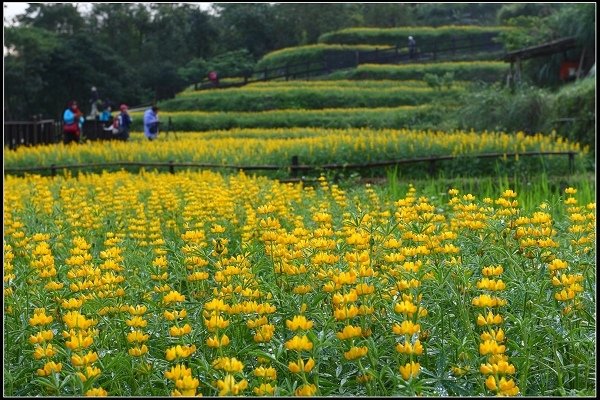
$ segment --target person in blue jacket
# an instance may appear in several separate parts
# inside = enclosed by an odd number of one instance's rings
[[[147,138],[151,141],[155,139],[158,135],[159,131],[158,130],[159,125],[158,112],[158,106],[153,106],[147,110],[144,114],[143,120],[144,128],[144,133]]]
[[[67,143],[74,142],[79,143],[81,134],[82,127],[84,119],[82,112],[79,110],[77,102],[73,100],[68,103],[68,105],[63,114],[63,124],[64,144],[69,144]]]

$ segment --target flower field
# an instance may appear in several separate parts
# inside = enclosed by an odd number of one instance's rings
[[[452,132],[393,129],[376,130],[372,129],[278,128],[267,129],[255,128],[208,131],[204,132],[176,132],[177,137],[161,138],[156,142],[148,142],[138,133],[133,133],[131,142],[91,142],[78,146],[66,146],[59,144],[54,146],[22,147],[5,154],[5,168],[93,163],[125,161],[132,162],[154,161],[159,162],[189,162],[243,165],[270,165],[281,166],[285,175],[292,156],[298,156],[302,164],[317,166],[330,163],[359,163],[413,158],[431,156],[468,156],[486,153],[517,153],[541,151],[578,151],[575,161],[579,170],[585,162],[588,148],[552,135],[533,135],[486,132],[481,133],[460,131]],[[439,165],[448,174],[476,175],[520,172],[545,170],[563,173],[568,169],[568,159],[563,154],[542,160],[538,157],[508,157],[499,161],[485,160],[475,167],[477,160],[465,163],[463,159],[445,161]],[[427,174],[420,164],[404,166],[402,171],[406,176]],[[164,118],[175,114],[178,121],[183,118],[176,113],[165,113]],[[201,113],[197,113],[200,120],[204,118]]]
[[[193,395],[368,396],[592,395],[595,391],[596,272],[595,199],[571,186],[562,191],[560,198],[540,200],[532,209],[522,207],[522,195],[507,187],[484,199],[455,187],[431,197],[420,194],[418,186],[396,196],[369,185],[345,190],[321,177],[316,186],[284,184],[263,177],[197,172],[170,174],[116,172],[73,177],[5,176],[4,213],[4,394],[15,396],[77,395],[144,396]]]

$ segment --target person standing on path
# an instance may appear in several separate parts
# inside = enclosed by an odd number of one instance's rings
[[[158,130],[159,125],[158,112],[158,106],[153,106],[145,111],[143,119],[144,129],[144,135],[151,141],[155,139],[158,135],[159,131]]]
[[[416,56],[416,40],[412,37],[414,36],[409,36],[408,39],[409,59],[414,59]]]

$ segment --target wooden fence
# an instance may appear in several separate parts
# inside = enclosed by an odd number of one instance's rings
[[[412,61],[409,56],[408,49],[403,46],[397,46],[367,51],[351,51],[344,53],[326,53],[318,60],[309,60],[298,63],[287,63],[281,66],[270,68],[264,68],[246,72],[240,75],[230,75],[224,74],[220,76],[221,81],[228,78],[237,81],[229,82],[221,82],[217,85],[205,79],[193,85],[196,90],[238,87],[251,83],[281,79],[286,80],[304,78],[331,73],[336,70],[356,67],[360,64],[371,63],[379,64],[408,62]],[[481,52],[498,52],[503,51],[503,46],[493,40],[496,35],[492,34],[477,38],[454,38],[441,42],[435,40],[427,41],[418,46],[415,61],[426,61],[451,58]]]
[[[547,152],[499,153],[489,153],[467,156],[440,156],[422,157],[407,159],[400,159],[367,163],[326,164],[319,166],[304,165],[299,163],[299,156],[292,156],[290,165],[285,166],[277,165],[256,165],[250,166],[221,164],[184,162],[178,163],[173,161],[165,162],[115,162],[61,165],[53,164],[49,166],[22,168],[4,168],[4,174],[11,174],[42,171],[50,171],[54,177],[59,170],[70,169],[120,167],[134,166],[141,167],[160,167],[168,169],[170,173],[175,174],[175,167],[182,168],[229,169],[246,171],[255,170],[289,171],[289,179],[280,179],[280,181],[300,181],[304,179],[297,175],[303,171],[368,169],[419,163],[428,163],[428,173],[433,176],[436,172],[436,164],[441,161],[460,159],[483,159],[527,157],[537,156],[541,157],[548,156],[568,156],[569,172],[574,173],[574,158],[577,153],[572,151],[552,151]]]
[[[62,121],[49,120],[19,121],[4,121],[4,146],[12,150],[20,146],[30,146],[59,143],[63,140]],[[102,140],[111,140],[115,138],[111,130],[106,129],[110,122],[106,123],[95,120],[88,120],[83,125],[81,139],[93,141]]]

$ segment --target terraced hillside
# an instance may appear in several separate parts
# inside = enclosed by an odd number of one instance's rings
[[[162,121],[172,120],[171,128],[177,131],[201,131],[238,128],[284,128],[307,127],[344,128],[400,128],[435,129],[443,117],[441,110],[451,109],[470,83],[481,81],[490,82],[503,80],[508,69],[504,62],[486,60],[456,61],[419,61],[403,62],[401,58],[394,64],[361,64],[356,67],[333,71],[329,74],[302,80],[276,80],[251,83],[241,87],[216,90],[195,90],[191,88],[182,92],[173,99],[160,103]],[[490,42],[506,29],[501,27],[441,27],[437,28],[356,29],[333,32],[320,38],[321,44],[284,49],[266,55],[257,65],[257,70],[296,63],[302,60],[313,61],[346,53],[351,54],[378,49],[392,48],[410,30],[426,43],[477,43]],[[141,130],[141,114],[136,114],[137,126]]]

